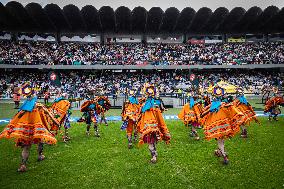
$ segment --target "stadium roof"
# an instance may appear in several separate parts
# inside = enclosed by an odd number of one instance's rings
[[[275,33],[284,32],[284,8],[280,9],[275,6],[270,6],[263,10],[256,6],[246,10],[240,7],[236,7],[230,11],[222,6],[214,11],[209,8],[205,7],[195,10],[189,7],[185,7],[181,12],[175,7],[170,7],[164,11],[158,7],[153,7],[148,11],[142,7],[137,7],[132,10],[123,6],[119,7],[115,10],[109,6],[102,6],[99,10],[91,5],[84,6],[81,10],[76,6],[71,4],[65,6],[61,9],[57,4],[48,4],[44,7],[36,3],[30,3],[25,6],[15,1],[11,1],[4,5],[0,2],[0,30],[5,31],[34,32],[41,33],[57,32],[72,33],[113,33],[134,34],[138,33],[157,34],[163,33],[166,34],[179,34],[183,33],[204,34],[239,33]]]

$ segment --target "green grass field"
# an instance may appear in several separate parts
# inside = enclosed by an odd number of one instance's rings
[[[226,141],[225,146],[229,154],[230,164],[226,166],[222,165],[222,159],[213,156],[213,152],[217,147],[216,141],[196,141],[188,137],[188,128],[184,127],[181,121],[166,121],[172,136],[171,145],[166,145],[162,142],[158,144],[158,161],[156,165],[149,163],[150,155],[146,145],[128,150],[125,131],[120,131],[121,122],[110,122],[108,127],[100,126],[101,138],[85,137],[85,124],[73,123],[69,133],[72,139],[68,144],[63,143],[60,137],[56,146],[45,146],[45,154],[47,159],[42,162],[37,162],[37,154],[35,146],[31,149],[31,154],[28,164],[29,171],[21,174],[16,172],[19,165],[21,149],[14,147],[14,141],[0,140],[0,188],[30,188],[42,188],[113,188],[284,188],[284,117],[280,117],[280,122],[268,122],[266,118],[260,118],[262,125],[252,124],[248,129],[249,138],[243,140],[238,136]],[[15,112],[12,104],[0,104],[0,118],[11,118]],[[119,115],[121,110],[110,110],[109,115]],[[179,109],[171,109],[166,114],[176,114]],[[80,112],[74,112],[73,116],[79,116]],[[257,109],[263,106],[256,104]],[[202,130],[197,131],[203,136]],[[5,125],[0,125],[2,131]]]

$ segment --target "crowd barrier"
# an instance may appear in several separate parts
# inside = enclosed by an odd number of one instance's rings
[[[185,93],[164,93],[159,95],[161,97],[163,101],[165,106],[169,108],[178,108],[182,107],[186,103],[188,98]],[[112,108],[121,108],[126,100],[127,100],[127,97],[125,96],[109,96],[109,98]],[[257,94],[259,95],[257,95],[250,93],[245,94],[245,95],[248,100],[253,99],[258,99],[259,101],[259,103],[264,103],[263,99],[263,95]],[[75,110],[79,110],[81,106],[81,105],[85,100],[86,99],[80,100],[82,99],[75,101],[73,98],[72,103],[72,108]],[[9,98],[4,98],[6,99],[0,99],[0,103],[13,103],[13,99]],[[42,102],[43,104],[43,99],[40,99],[39,97],[39,102]],[[48,100],[51,102],[55,99],[52,98]],[[280,91],[283,96],[284,92],[282,91]],[[25,99],[21,99],[22,102]]]
[[[277,68],[284,69],[284,64],[256,64],[234,65],[197,65],[199,64],[193,65],[151,65],[147,64],[139,65],[20,65],[4,64],[0,64],[0,68],[5,69],[41,69],[39,70],[46,69],[51,69],[58,70],[56,69],[73,70],[88,70],[86,69],[93,70],[138,70],[142,69],[147,70],[156,70],[154,69],[163,70],[163,69],[170,70],[178,70],[185,69],[183,70],[192,69],[270,69]]]

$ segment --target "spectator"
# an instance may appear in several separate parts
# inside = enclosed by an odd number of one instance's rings
[[[189,76],[188,71],[178,71],[180,70],[173,71],[169,70],[157,71],[153,71],[125,72],[119,73],[108,71],[100,71],[95,74],[91,71],[86,70],[82,71],[68,71],[66,70],[61,72],[61,88],[60,90],[68,93],[70,97],[76,98],[78,97],[85,98],[90,91],[94,91],[98,94],[96,91],[101,91],[105,94],[116,98],[125,94],[126,89],[130,87],[135,88],[141,91],[144,83],[149,82],[156,84],[159,88],[160,93],[172,95],[175,91],[183,94],[192,85]],[[279,86],[283,86],[283,75],[279,72],[273,72],[245,70],[237,71],[236,70],[223,72],[223,70],[211,72],[209,71],[196,73],[200,78],[199,85],[206,88],[215,83],[221,79],[229,82],[234,85],[243,87],[247,93],[261,94],[262,85],[270,85],[275,83],[275,77],[279,82]],[[50,98],[55,96],[55,88],[48,80],[48,72],[24,71],[9,71],[8,70],[0,72],[0,94],[4,97],[11,97],[13,86],[21,85],[26,82],[32,82],[38,89],[38,96],[45,98],[45,92],[48,88],[48,97]]]
[[[47,105],[48,103],[49,97],[49,93],[50,92],[46,91],[44,93],[44,104]]]
[[[192,65],[196,64],[211,65],[229,65],[252,64],[268,64],[266,63],[280,64],[284,64],[284,43],[278,42],[241,43],[235,43],[197,44],[144,44],[140,43],[118,44],[110,44],[102,45],[98,43],[60,43],[60,44],[45,42],[22,41],[16,42],[4,41],[0,41],[0,63],[11,64],[37,64],[60,65],[92,65],[96,64],[111,65],[144,65],[150,63],[155,66],[160,65]]]

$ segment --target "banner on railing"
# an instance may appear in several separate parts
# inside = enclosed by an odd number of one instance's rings
[[[204,44],[205,42],[205,40],[201,39],[203,40],[193,39],[189,39],[188,42],[190,44]]]
[[[220,43],[224,42],[221,40],[211,39],[213,40],[207,39],[209,40],[205,39],[205,43],[208,44],[216,43]]]
[[[244,38],[234,38],[230,37],[232,38],[228,38],[228,42],[237,43],[242,43],[246,41],[246,39]]]

